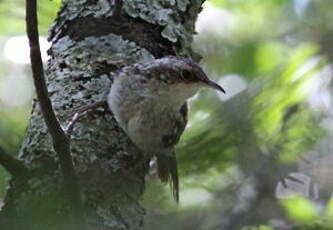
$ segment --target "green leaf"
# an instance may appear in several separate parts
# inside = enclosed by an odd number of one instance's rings
[[[314,221],[319,218],[320,218],[320,216],[315,207],[310,201],[304,198],[300,197],[294,197],[296,198],[285,199],[280,201],[280,203],[287,213],[288,216],[293,220],[299,223],[303,224],[310,223]]]

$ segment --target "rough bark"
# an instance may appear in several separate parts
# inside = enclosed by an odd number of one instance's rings
[[[51,57],[46,68],[46,75],[49,95],[61,125],[66,126],[70,119],[71,113],[75,108],[98,101],[107,91],[111,83],[110,72],[129,64],[147,61],[169,55],[195,56],[190,48],[194,29],[194,22],[204,0],[165,0],[161,1],[139,0],[63,0],[63,5],[53,26],[50,31],[51,48],[49,52]],[[91,229],[119,230],[128,229],[143,229],[144,208],[138,202],[144,190],[144,178],[148,170],[147,164],[134,172],[130,170],[143,156],[117,125],[110,111],[105,107],[88,112],[76,123],[71,135],[71,144],[75,167],[78,177],[87,222]],[[8,230],[24,229],[28,230],[49,229],[66,229],[68,206],[64,198],[64,191],[57,156],[53,150],[51,140],[44,123],[38,102],[34,101],[30,122],[19,156],[29,168],[30,173],[13,177],[10,183],[5,202],[0,214],[0,228]]]

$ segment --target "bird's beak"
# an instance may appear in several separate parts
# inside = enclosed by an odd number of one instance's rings
[[[224,93],[225,93],[225,90],[218,84],[213,81],[209,80],[206,82],[206,84],[207,86],[214,89],[218,90]]]

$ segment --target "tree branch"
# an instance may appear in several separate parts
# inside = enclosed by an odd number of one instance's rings
[[[28,170],[23,162],[8,154],[5,151],[1,146],[0,148],[0,163],[10,174],[14,176],[19,175],[26,175],[28,171]]]
[[[53,140],[54,149],[58,155],[62,172],[64,179],[64,183],[67,198],[71,205],[74,213],[79,220],[75,221],[83,221],[81,198],[80,200],[80,194],[72,160],[70,148],[70,142],[66,134],[59,124],[52,107],[50,99],[49,99],[46,85],[44,75],[43,65],[41,55],[39,41],[37,11],[37,5],[36,0],[26,0],[26,24],[27,34],[29,39],[30,51],[31,65],[34,83],[39,103],[45,122]]]

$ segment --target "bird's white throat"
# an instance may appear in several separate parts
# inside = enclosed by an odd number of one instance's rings
[[[156,99],[157,100],[161,103],[162,103],[166,106],[168,106],[172,107],[176,109],[180,108],[183,105],[185,101],[195,95],[199,90],[200,89],[200,85],[196,84],[176,83],[177,84],[170,85],[164,88],[160,89],[160,91]]]

